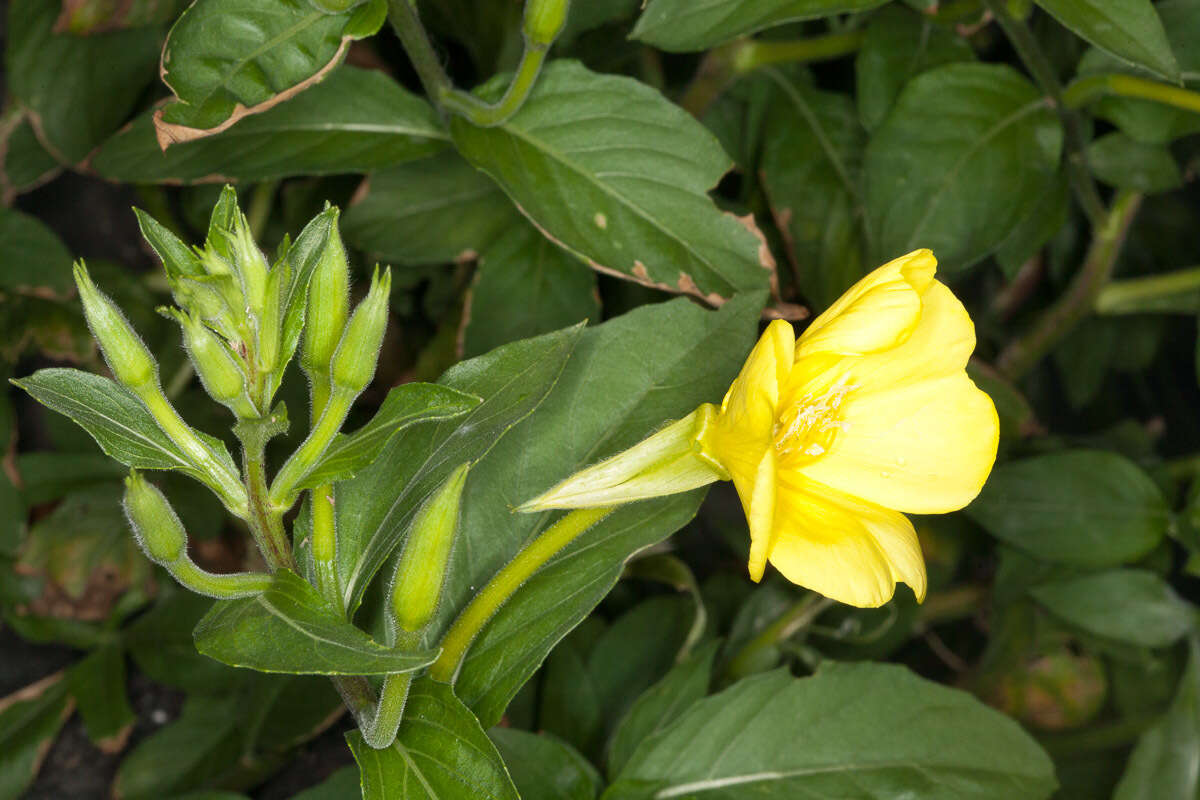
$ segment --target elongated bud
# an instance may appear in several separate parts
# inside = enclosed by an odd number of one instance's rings
[[[470,465],[465,463],[457,468],[431,496],[416,514],[399,562],[392,588],[392,609],[394,621],[405,632],[417,632],[424,628],[432,618],[439,603],[446,571],[457,531],[463,489]]]
[[[197,373],[209,395],[219,402],[229,404],[240,398],[245,389],[245,378],[244,373],[224,343],[205,325],[195,316],[171,308],[170,312],[179,322],[183,330],[185,344]]]
[[[338,231],[335,217],[327,246],[310,280],[308,292],[308,303],[300,362],[308,374],[327,372],[336,349],[344,331],[349,313],[349,270],[345,250]]]
[[[337,387],[357,394],[363,391],[373,377],[388,318],[388,306],[391,279],[390,270],[385,270],[382,277],[376,268],[368,295],[356,308],[347,325],[332,359],[331,374],[333,384]]]
[[[554,42],[564,27],[568,14],[569,0],[526,0],[524,16],[524,33],[528,43],[542,47],[547,47]]]
[[[113,301],[96,288],[82,262],[77,262],[74,267],[74,276],[89,327],[99,343],[105,359],[117,380],[133,389],[143,387],[157,380],[157,364],[143,342]]]
[[[530,512],[551,509],[603,507],[684,492],[729,477],[724,469],[704,455],[700,441],[717,410],[710,404],[703,404],[688,416],[671,424],[632,447],[593,466],[580,471],[540,496],[521,505],[517,511]]]
[[[257,317],[263,314],[268,297],[268,274],[269,268],[262,252],[255,242],[244,214],[239,211],[234,215],[234,222],[229,242],[235,267],[241,281],[246,304]]]
[[[257,332],[257,359],[260,370],[266,373],[272,373],[284,366],[280,361],[283,320],[286,300],[285,296],[289,288],[291,271],[284,261],[268,274],[265,304],[258,317]]]
[[[126,486],[123,503],[126,514],[139,544],[148,557],[154,562],[168,566],[178,561],[186,553],[186,533],[180,520],[161,491],[144,479],[138,471],[132,469],[125,482]]]
[[[238,319],[228,301],[225,293],[210,280],[194,280],[185,278],[178,281],[173,292],[176,301],[185,309],[199,318],[219,332],[227,339],[232,341],[239,337]]]

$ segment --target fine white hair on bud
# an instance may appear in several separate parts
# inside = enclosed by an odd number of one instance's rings
[[[157,380],[157,363],[141,339],[113,301],[99,290],[92,281],[83,262],[79,261],[74,265],[74,277],[89,327],[99,344],[106,361],[118,381],[132,388],[143,388]]]
[[[387,325],[391,278],[390,269],[385,269],[381,275],[377,267],[373,275],[369,292],[356,308],[346,327],[331,362],[331,379],[336,387],[356,394],[362,392],[370,382],[374,374],[379,351]]]

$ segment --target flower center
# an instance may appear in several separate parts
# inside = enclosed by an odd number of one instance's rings
[[[838,431],[847,429],[849,424],[839,418],[839,409],[847,394],[857,387],[847,383],[846,379],[842,379],[822,393],[810,392],[784,409],[774,424],[774,443],[779,457],[801,458],[801,463],[808,463],[825,454],[832,446]]]

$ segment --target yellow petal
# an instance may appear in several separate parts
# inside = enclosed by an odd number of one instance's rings
[[[845,493],[888,508],[915,513],[944,513],[962,508],[977,495],[994,463],[999,437],[998,419],[992,400],[961,372],[893,387],[878,386],[876,391],[857,390],[848,395],[842,407],[842,426],[831,448],[820,458],[800,468],[806,477]]]
[[[917,325],[921,314],[921,296],[932,280],[937,263],[930,250],[918,250],[881,266],[855,284],[809,326],[797,343],[796,354],[800,360],[822,353],[842,355],[859,355],[893,348],[909,337]]]
[[[911,524],[903,515],[872,505],[790,475],[780,482],[777,497],[774,539],[769,560],[789,580],[838,601],[859,607],[879,607],[893,596],[896,582],[908,583],[920,601],[926,592],[926,573],[918,541]]]
[[[775,451],[773,447],[766,447],[751,486],[735,479],[735,485],[742,501],[749,525],[751,545],[748,567],[752,580],[759,583],[764,572],[772,541],[777,492]]]

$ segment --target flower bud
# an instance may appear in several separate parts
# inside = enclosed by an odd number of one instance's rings
[[[157,365],[145,345],[113,301],[96,288],[82,262],[77,262],[74,267],[74,276],[89,327],[98,342],[109,366],[117,380],[133,389],[148,385],[157,379]]]
[[[686,417],[671,424],[632,447],[568,478],[542,495],[521,505],[517,510],[525,512],[567,508],[591,508],[613,505],[683,492],[720,480],[728,480],[727,473],[703,454],[699,440],[715,414],[712,404],[703,404]]]
[[[336,226],[336,218],[326,247],[309,283],[308,302],[301,356],[302,368],[310,374],[327,372],[346,325],[349,307],[349,270],[345,250]]]
[[[238,319],[230,305],[224,292],[210,280],[180,279],[174,288],[173,295],[181,307],[200,318],[204,322],[230,341],[239,339],[239,326]]]
[[[236,212],[229,242],[234,266],[239,276],[246,304],[254,315],[259,316],[263,314],[268,296],[268,266],[264,256],[254,240],[245,216],[239,211]]]
[[[367,297],[358,305],[346,327],[331,362],[331,375],[333,384],[337,387],[357,394],[363,391],[373,377],[380,348],[388,320],[388,305],[391,281],[390,270],[385,270],[381,279],[376,268]]]
[[[524,34],[529,43],[537,46],[546,47],[552,44],[564,27],[568,15],[569,0],[526,0],[524,16]]]
[[[227,404],[233,402],[243,394],[245,387],[245,377],[242,370],[223,342],[195,316],[173,309],[169,311],[179,322],[183,330],[185,344],[197,373],[209,395],[219,402]]]
[[[257,351],[256,355],[259,368],[263,373],[270,374],[282,368],[280,362],[283,322],[282,317],[285,311],[286,295],[290,286],[291,272],[285,261],[277,265],[275,269],[268,273],[264,307],[260,311],[257,323]]]
[[[446,571],[457,531],[463,489],[470,465],[466,462],[457,468],[431,496],[416,514],[403,549],[392,586],[391,604],[394,621],[404,632],[417,632],[424,628],[432,618],[439,603]]]
[[[167,566],[179,560],[186,553],[186,533],[180,520],[161,491],[145,480],[138,471],[132,469],[125,482],[126,486],[123,502],[125,512],[140,546],[152,561]]]

